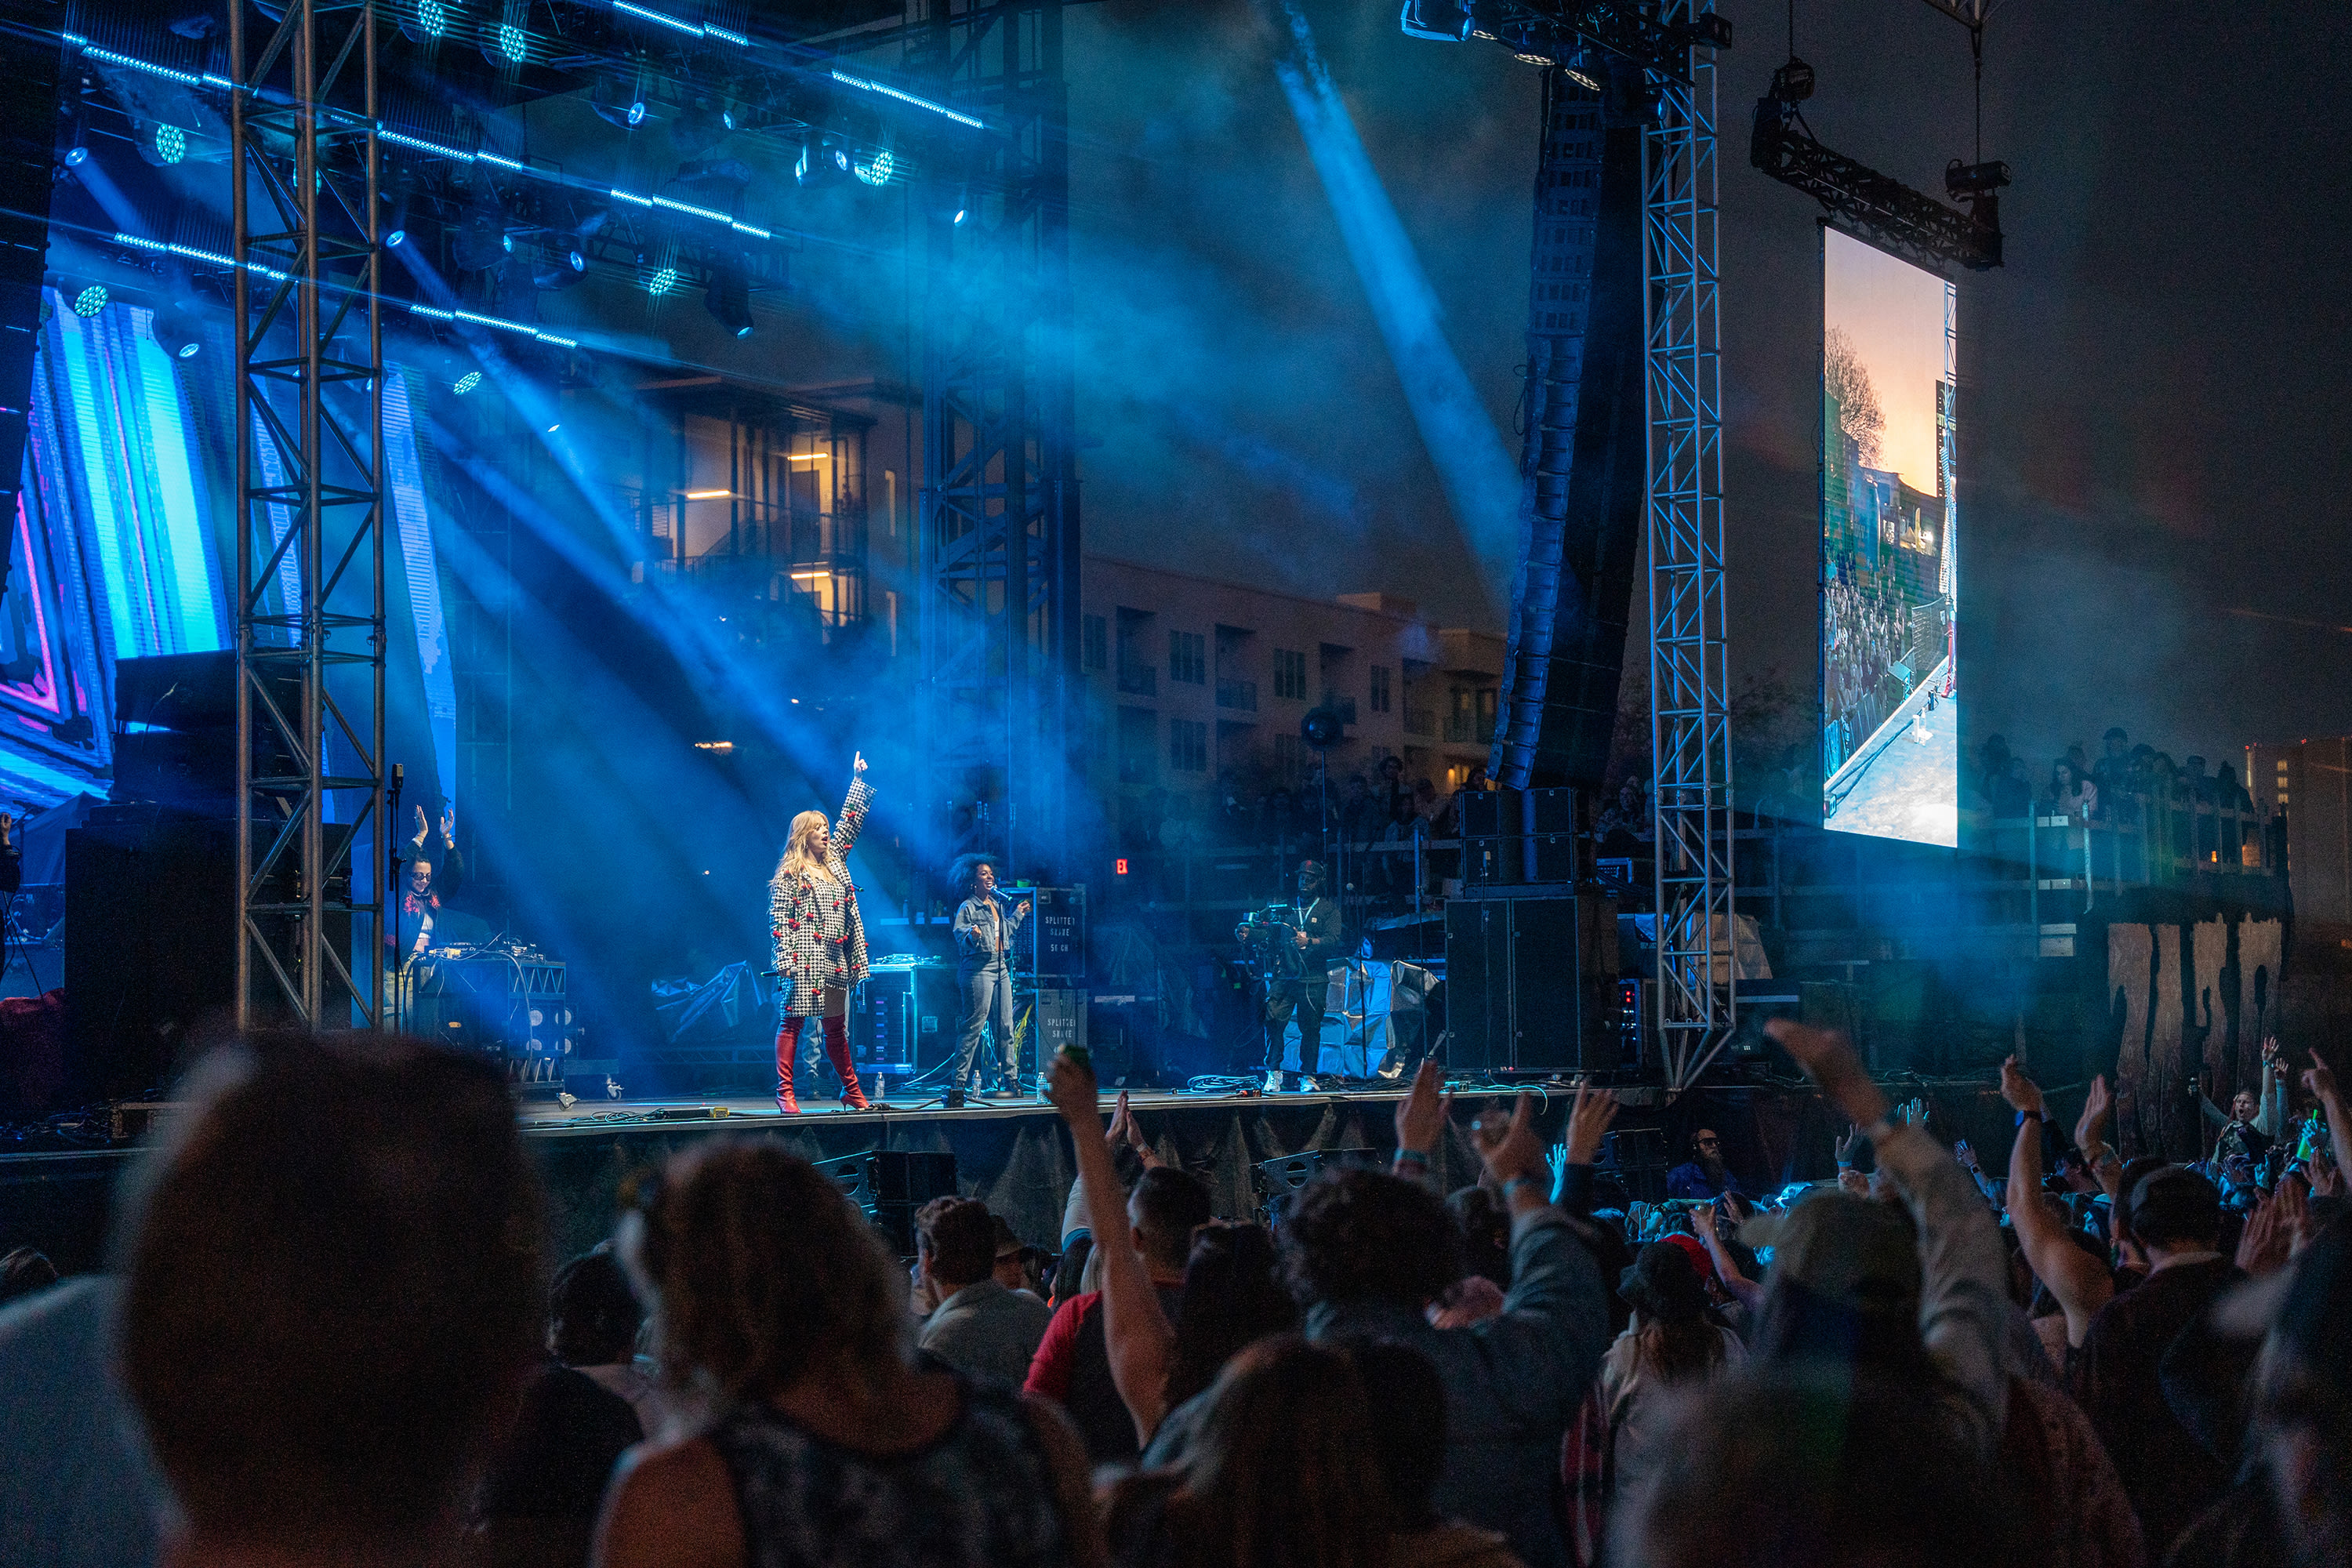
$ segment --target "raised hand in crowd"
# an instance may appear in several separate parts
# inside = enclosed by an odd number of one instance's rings
[[[1973,1174],[1981,1174],[1979,1161],[1966,1139],[1956,1140],[1953,1151],[1954,1156],[1959,1164]]]
[[[1580,1081],[1570,1116],[1566,1144],[1566,1163],[1570,1165],[1592,1166],[1597,1161],[1607,1131],[1622,1106],[1616,1090],[1610,1089],[1591,1089]]]
[[[1549,1188],[1538,1174],[1546,1169],[1542,1146],[1534,1131],[1534,1097],[1523,1090],[1507,1118],[1498,1110],[1484,1113],[1473,1130],[1488,1180],[1503,1193],[1507,1206],[1515,1215],[1547,1205]]]
[[[2339,1160],[2352,1148],[2352,1117],[2348,1117],[2330,1066],[2315,1048],[2310,1054],[2313,1065],[2301,1074],[2304,1089],[2321,1105],[2328,1131],[2332,1148]]]
[[[1844,1134],[1834,1141],[1833,1152],[1838,1168],[1842,1171],[1852,1168],[1855,1163],[1855,1156],[1863,1139],[1860,1125],[1849,1125]]]
[[[2285,1268],[2292,1256],[2297,1229],[2288,1210],[2290,1193],[2300,1205],[2301,1184],[2291,1180],[2280,1183],[2279,1188],[2258,1203],[2245,1223],[2235,1254],[2236,1267],[2251,1277],[2260,1278]]]
[[[2307,1183],[2312,1195],[2324,1198],[2333,1198],[2341,1194],[2343,1188],[2340,1165],[2334,1160],[2315,1152],[2299,1165],[2304,1181]]]
[[[2102,1137],[2102,1128],[2112,1108],[2105,1076],[2097,1074],[2093,1079],[2086,1092],[2084,1108],[2074,1129],[2074,1144],[2096,1165],[2098,1154],[2106,1151]]]
[[[1760,1307],[1763,1297],[1762,1285],[1747,1278],[1725,1245],[1719,1234],[1716,1205],[1711,1204],[1694,1207],[1689,1213],[1693,1232],[1706,1249],[1718,1279],[1732,1297],[1751,1310]]]
[[[1405,1099],[1398,1103],[1394,1117],[1398,1152],[1421,1156],[1423,1162],[1434,1155],[1449,1118],[1452,1102],[1451,1095],[1442,1092],[1442,1070],[1435,1059],[1425,1059],[1418,1069]]]

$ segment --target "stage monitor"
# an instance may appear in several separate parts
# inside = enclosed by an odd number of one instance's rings
[[[1956,295],[1951,282],[1823,226],[1823,283],[1821,649],[1824,827],[1949,847],[1958,844],[1960,710],[1955,679],[1954,418]]]

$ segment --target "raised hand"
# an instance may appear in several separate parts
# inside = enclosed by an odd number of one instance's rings
[[[862,777],[867,771],[868,765],[861,752],[854,753],[853,777]]]
[[[1543,1152],[1533,1128],[1533,1096],[1522,1091],[1507,1121],[1496,1112],[1483,1117],[1475,1131],[1480,1153],[1488,1175],[1500,1186],[1517,1177],[1531,1175],[1543,1168]]]
[[[1585,1084],[1580,1082],[1570,1119],[1566,1141],[1567,1163],[1590,1166],[1596,1163],[1605,1132],[1620,1110],[1620,1100],[1615,1090],[1608,1089],[1589,1089]]]
[[[2251,1276],[2259,1277],[2283,1268],[2290,1258],[2294,1232],[2283,1210],[2281,1195],[2275,1194],[2258,1204],[2248,1219],[2240,1240],[2235,1258],[2237,1267]]]
[[[1965,1169],[1977,1173],[1980,1170],[1979,1159],[1966,1139],[1956,1141],[1953,1152],[1956,1161]]]
[[[2302,1168],[2313,1195],[2326,1198],[2336,1197],[2342,1191],[2343,1184],[2340,1166],[2333,1160],[2315,1152],[2303,1163]]]
[[[1688,1213],[1694,1234],[1703,1242],[1711,1243],[1717,1241],[1717,1222],[1714,1205],[1710,1204],[1692,1208]]]
[[[1434,1152],[1450,1114],[1451,1097],[1442,1094],[1442,1070],[1435,1059],[1423,1059],[1405,1099],[1398,1104],[1395,1113],[1395,1127],[1399,1149],[1426,1154]]]
[[[456,816],[453,805],[446,805],[440,822],[440,835],[445,841],[454,842],[456,825]]]
[[[2274,1066],[2278,1064],[2281,1048],[2277,1037],[2273,1035],[2266,1035],[2261,1042],[2261,1058],[2264,1063]]]
[[[2105,1076],[2098,1075],[2094,1078],[2086,1093],[2084,1107],[2073,1132],[2076,1147],[2087,1152],[2102,1142],[2100,1131],[2112,1107]]]
[[[1075,1131],[1095,1124],[1099,1115],[1098,1082],[1091,1065],[1078,1062],[1064,1052],[1057,1052],[1049,1066],[1047,1097]]]
[[[431,823],[421,803],[415,807],[415,811],[417,826],[417,837],[420,840],[429,835]]]
[[[2021,1113],[2036,1113],[2042,1110],[2042,1096],[2040,1089],[2017,1064],[2017,1059],[2013,1055],[2005,1060],[2000,1070],[2000,1093],[2013,1110]]]
[[[2310,1052],[2313,1066],[2301,1072],[2301,1082],[2305,1091],[2324,1105],[2337,1096],[2336,1085],[2332,1069],[2315,1048]]]
[[[1833,1152],[1837,1165],[1842,1170],[1852,1168],[1854,1162],[1854,1155],[1863,1138],[1860,1125],[1850,1125],[1844,1135],[1833,1141]]]
[[[1804,1025],[1785,1017],[1768,1021],[1765,1032],[1786,1049],[1824,1094],[1854,1124],[1868,1128],[1887,1117],[1888,1103],[1843,1033]]]

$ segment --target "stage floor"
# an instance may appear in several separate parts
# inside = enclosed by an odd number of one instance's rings
[[[950,1124],[1059,1115],[1050,1104],[1039,1098],[969,1100],[962,1108],[949,1109],[935,1097],[874,1102],[865,1110],[848,1110],[834,1100],[803,1098],[798,1116],[777,1111],[772,1098],[688,1098],[580,1100],[569,1108],[551,1102],[525,1102],[520,1109],[520,1122],[526,1139],[560,1139],[658,1126],[674,1130],[712,1131],[722,1125],[763,1131],[822,1127],[829,1131],[866,1127],[878,1133],[884,1125]],[[1394,1103],[1407,1092],[1402,1084],[1277,1094],[1147,1089],[1129,1091],[1129,1110],[1142,1113],[1250,1108],[1302,1110],[1371,1102]],[[1102,1105],[1108,1116],[1116,1100],[1107,1093]]]

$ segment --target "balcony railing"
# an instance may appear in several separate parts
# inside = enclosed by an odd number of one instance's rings
[[[1257,710],[1257,692],[1255,681],[1221,679],[1216,686],[1216,703],[1219,708],[1251,712]]]
[[[1131,664],[1122,661],[1118,668],[1117,683],[1119,693],[1150,696],[1156,694],[1157,667],[1147,667]]]
[[[1449,714],[1444,722],[1444,739],[1446,742],[1468,744],[1482,743],[1490,738],[1493,726],[1491,721],[1483,723],[1472,715]]]

